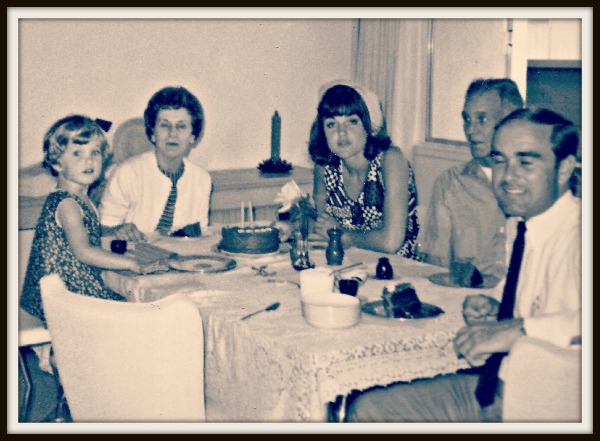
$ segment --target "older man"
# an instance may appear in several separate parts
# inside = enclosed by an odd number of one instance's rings
[[[506,273],[505,255],[506,219],[498,204],[492,189],[490,148],[495,125],[508,114],[515,110],[523,107],[523,100],[515,82],[507,78],[476,79],[468,86],[462,113],[464,132],[470,147],[472,158],[469,162],[452,167],[441,174],[434,183],[427,219],[423,229],[423,235],[419,240],[419,247],[425,261],[436,265],[448,267],[453,256],[460,258],[473,258],[473,263],[482,273],[494,276],[491,280],[499,281]]]
[[[463,305],[463,313],[467,326],[458,332],[455,341],[457,353],[479,369],[478,374],[453,374],[375,390],[363,394],[352,403],[349,413],[349,421],[464,422],[501,420],[503,359],[516,341],[524,335],[547,341],[559,347],[566,347],[581,334],[581,202],[569,191],[569,181],[576,163],[575,157],[579,140],[577,128],[571,122],[551,111],[522,109],[514,112],[500,122],[494,135],[492,151],[493,187],[501,208],[509,216],[507,248],[511,256],[507,278],[498,288],[495,296],[473,295],[466,298]]]

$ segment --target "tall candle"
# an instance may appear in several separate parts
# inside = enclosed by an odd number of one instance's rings
[[[280,148],[281,126],[281,118],[276,110],[272,118],[271,143],[271,160],[276,161],[280,161]]]

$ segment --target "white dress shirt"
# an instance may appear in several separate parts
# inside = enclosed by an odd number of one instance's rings
[[[581,200],[575,197],[568,191],[563,195],[545,212],[526,221],[525,249],[520,271],[515,302],[514,317],[524,318],[524,329],[528,336],[541,339],[563,347],[568,346],[572,337],[581,335],[581,253]],[[519,218],[510,218],[507,224],[507,256],[510,258]],[[504,282],[500,282],[495,291],[495,297],[500,301]]]

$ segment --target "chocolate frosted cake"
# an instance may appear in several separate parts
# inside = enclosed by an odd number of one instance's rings
[[[222,238],[219,247],[221,250],[233,253],[250,254],[264,254],[278,251],[280,242],[279,237],[279,229],[268,226],[263,226],[259,227],[222,227]]]
[[[412,284],[408,283],[402,283],[394,285],[386,286],[383,290],[382,301],[387,317],[400,318],[409,318],[420,314],[421,308],[421,303]]]

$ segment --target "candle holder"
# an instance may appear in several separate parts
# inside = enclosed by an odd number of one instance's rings
[[[289,162],[285,160],[281,159],[276,159],[270,158],[261,162],[257,167],[263,176],[269,177],[271,176],[276,177],[282,176],[289,175],[293,169],[293,165]]]

